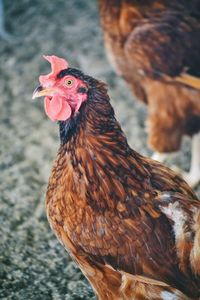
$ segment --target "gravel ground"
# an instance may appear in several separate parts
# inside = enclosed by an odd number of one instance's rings
[[[44,300],[53,299],[57,300],[81,299],[90,300],[95,298],[91,289],[84,277],[58,242],[49,227],[46,217],[44,205],[44,197],[51,166],[59,144],[57,125],[49,121],[44,113],[42,101],[32,101],[31,96],[34,89],[38,83],[38,75],[49,72],[49,65],[41,58],[42,54],[54,54],[67,58],[71,66],[78,67],[87,73],[107,82],[109,87],[116,113],[128,137],[130,144],[139,152],[149,156],[151,152],[146,145],[145,121],[146,110],[140,103],[134,102],[133,98],[124,82],[114,74],[105,56],[96,1],[66,0],[51,1],[43,0],[23,0],[17,1],[5,0],[6,26],[16,39],[15,43],[9,44],[4,41],[0,40],[0,72],[1,76],[0,85],[1,94],[0,125],[1,140],[0,155],[0,252],[0,299],[25,299]],[[175,163],[184,168],[188,168],[189,162],[189,151],[190,141],[186,139],[183,144],[182,154],[168,161],[169,166]],[[197,191],[200,196],[200,187]]]

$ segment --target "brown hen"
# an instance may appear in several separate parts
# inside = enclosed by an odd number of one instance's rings
[[[163,162],[166,158],[168,153],[179,150],[183,135],[188,135],[193,137],[192,144],[191,166],[188,174],[184,172],[183,177],[193,186],[199,182],[200,178],[200,97],[200,54],[200,0],[175,0],[171,1],[167,0],[99,0],[101,20],[107,52],[109,58],[116,71],[124,78],[137,98],[148,105],[148,119],[147,124],[149,136],[148,139],[149,144],[156,152],[152,158]]]
[[[59,120],[61,144],[50,176],[46,198],[46,207],[49,222],[58,239],[69,252],[91,284],[98,298],[102,300],[181,299],[199,299],[200,295],[200,206],[196,196],[187,184],[170,169],[151,159],[142,156],[130,148],[123,132],[115,117],[105,85],[92,77],[85,75],[80,71],[69,67],[66,61],[55,56],[44,57],[52,64],[52,72],[48,75],[40,77],[40,85],[34,93],[33,98],[45,96],[45,109],[48,116],[53,120]]]

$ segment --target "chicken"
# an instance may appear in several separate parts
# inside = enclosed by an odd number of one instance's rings
[[[148,135],[148,142],[151,148],[156,151],[152,158],[164,162],[168,154],[179,150],[183,135],[188,135],[192,137],[192,145],[191,164],[189,173],[183,173],[183,177],[194,187],[200,180],[200,76],[200,0],[175,0],[171,1],[163,0],[99,0],[101,22],[104,34],[105,45],[109,59],[117,73],[122,76],[129,85],[135,96],[148,106],[148,118],[147,123]]]
[[[123,132],[115,117],[110,101],[105,84],[87,75],[76,69],[68,67],[67,61],[56,56],[44,56],[51,64],[52,70],[50,74],[39,76],[40,84],[33,93],[33,98],[44,96],[44,104],[46,113],[51,120],[58,121],[60,130],[60,146],[49,181],[46,197],[46,208],[49,222],[58,239],[69,252],[91,284],[99,300],[160,299],[199,299],[200,295],[200,203],[194,193],[184,180],[168,168],[156,161],[142,156],[130,148]]]

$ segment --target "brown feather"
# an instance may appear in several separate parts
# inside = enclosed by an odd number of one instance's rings
[[[76,121],[77,128],[67,141],[61,144],[50,178],[46,198],[46,203],[48,218],[52,228],[61,242],[70,253],[92,285],[99,299],[105,300],[130,299],[163,299],[162,293],[167,292],[178,297],[175,299],[196,299],[200,296],[199,279],[199,215],[194,215],[193,209],[199,210],[199,204],[196,200],[196,196],[190,188],[184,181],[168,168],[148,158],[143,157],[130,148],[120,126],[116,120],[106,92],[103,86],[99,83],[89,91],[88,99],[80,111]],[[181,229],[183,233],[182,239],[175,238],[177,232],[173,233],[173,220],[165,212],[165,208],[178,201],[180,207],[180,211],[184,217]],[[189,244],[187,238],[189,233]]]

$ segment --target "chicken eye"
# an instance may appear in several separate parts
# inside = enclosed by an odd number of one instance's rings
[[[66,85],[69,87],[71,87],[73,84],[75,82],[71,79],[67,79],[66,81]]]

